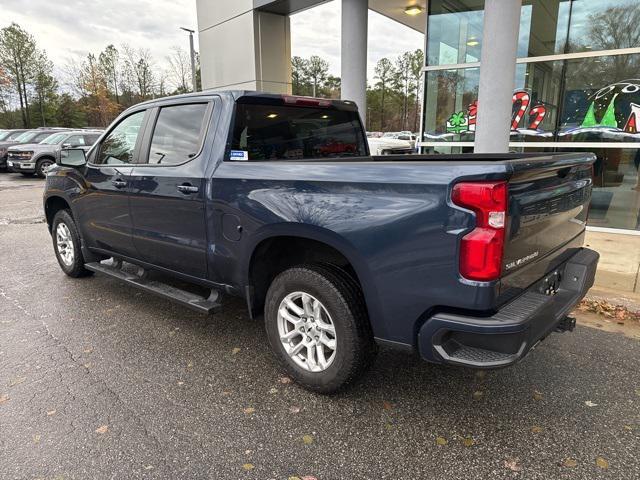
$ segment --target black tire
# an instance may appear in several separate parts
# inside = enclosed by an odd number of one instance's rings
[[[85,277],[94,274],[84,267],[85,262],[83,256],[81,248],[81,239],[70,211],[65,209],[57,212],[54,217],[52,224],[52,236],[55,255],[61,268],[66,275],[75,278]],[[73,246],[73,260],[70,262],[65,262],[62,257],[59,248],[57,237],[58,227],[61,223],[65,225],[69,232],[70,240]]]
[[[354,280],[337,267],[326,265],[303,265],[286,270],[276,277],[268,290],[265,305],[265,326],[270,345],[280,363],[289,376],[302,386],[315,392],[327,394],[335,392],[355,381],[371,364],[376,352],[376,348],[361,290]],[[334,323],[336,334],[336,344],[335,357],[332,362],[325,370],[318,372],[311,372],[299,366],[287,353],[281,341],[278,326],[278,310],[283,299],[292,292],[304,292],[310,294],[321,302]]]
[[[53,159],[45,158],[44,159],[40,159],[36,164],[36,168],[35,172],[37,176],[41,178],[45,178],[46,176],[46,169],[55,164],[55,162]]]

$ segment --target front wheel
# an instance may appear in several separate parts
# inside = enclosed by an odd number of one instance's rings
[[[71,277],[77,278],[87,276],[94,273],[84,268],[84,260],[81,248],[81,240],[73,218],[68,210],[60,210],[55,215],[52,224],[52,234],[54,249],[58,262],[64,273]]]
[[[320,265],[293,267],[278,275],[272,283],[267,294],[265,309],[265,319],[267,335],[272,349],[285,370],[298,383],[310,390],[321,393],[333,393],[356,379],[370,364],[376,350],[361,292],[358,285],[347,274],[336,267]]]
[[[38,161],[36,167],[36,175],[41,178],[45,178],[48,170],[54,163],[54,161],[50,159],[45,158]]]

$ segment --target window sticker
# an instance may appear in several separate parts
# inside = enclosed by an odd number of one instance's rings
[[[248,161],[249,159],[248,155],[248,151],[240,150],[231,150],[230,155],[230,160],[235,161]]]

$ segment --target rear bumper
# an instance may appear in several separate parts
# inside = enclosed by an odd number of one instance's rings
[[[517,298],[501,307],[498,312],[488,317],[477,317],[446,313],[435,314],[424,323],[418,334],[418,345],[421,356],[429,362],[462,365],[478,368],[496,368],[510,365],[520,360],[540,341],[556,329],[593,285],[599,256],[597,252],[587,249],[582,249],[548,276],[535,284]],[[556,293],[552,295],[546,294],[551,283]]]

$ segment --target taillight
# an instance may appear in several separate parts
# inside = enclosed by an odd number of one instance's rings
[[[501,274],[505,239],[505,226],[507,211],[507,197],[508,191],[506,182],[463,182],[455,185],[452,192],[452,201],[457,205],[474,211],[476,215],[476,226],[474,230],[463,237],[461,241],[460,252],[460,274],[467,279],[479,281],[490,281],[499,278]]]

